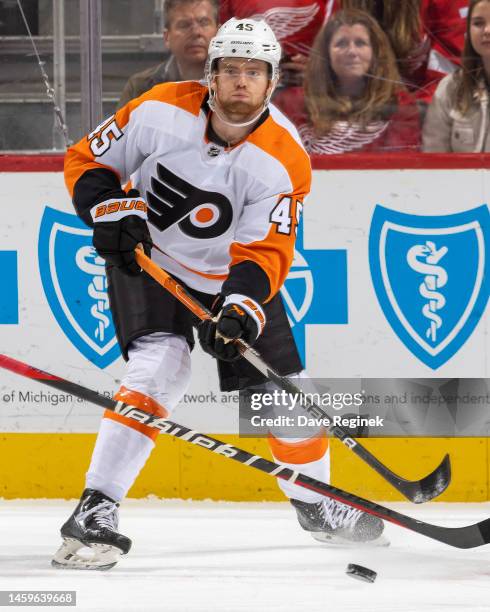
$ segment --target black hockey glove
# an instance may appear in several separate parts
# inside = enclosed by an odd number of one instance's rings
[[[216,358],[226,361],[233,361],[241,357],[238,349],[232,340],[240,338],[252,346],[262,332],[266,322],[264,313],[260,305],[249,297],[238,294],[233,294],[226,297],[221,295],[217,297],[212,309],[213,315],[217,315],[216,321],[204,321],[199,325],[198,332],[200,343],[204,351]]]
[[[97,252],[107,263],[116,267],[122,272],[130,276],[139,274],[141,270],[135,259],[134,251],[137,245],[141,244],[146,255],[150,257],[152,242],[147,223],[147,206],[137,190],[130,190],[125,198],[114,198],[101,203],[93,207],[91,212],[94,223],[93,244]]]

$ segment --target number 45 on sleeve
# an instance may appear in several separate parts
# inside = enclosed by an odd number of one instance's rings
[[[276,224],[276,231],[281,234],[290,235],[293,225],[293,219],[295,219],[294,230],[296,236],[297,227],[299,223],[303,207],[303,203],[298,199],[291,196],[282,196],[278,203],[271,212],[270,217],[270,222]]]

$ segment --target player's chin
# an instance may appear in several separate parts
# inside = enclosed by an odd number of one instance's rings
[[[223,105],[223,109],[228,116],[245,121],[255,116],[260,111],[261,107],[250,103],[244,100],[235,100]]]

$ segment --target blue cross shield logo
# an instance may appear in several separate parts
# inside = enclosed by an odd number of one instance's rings
[[[298,227],[294,258],[289,274],[282,288],[281,293],[293,334],[303,364],[306,368],[306,325],[339,324],[347,324],[348,320],[347,311],[347,255],[345,250],[319,250],[305,248],[303,238],[303,220]]]
[[[77,216],[46,207],[41,222],[38,249],[40,273],[45,294],[51,309],[62,330],[75,347],[90,361],[101,368],[105,368],[121,355],[120,353],[110,312],[104,261],[97,254],[92,245],[92,232]]]
[[[436,369],[448,361],[468,339],[484,313],[489,295],[489,271],[490,219],[488,207],[484,205],[462,213],[442,216],[423,216],[400,213],[378,205],[373,214],[369,242],[369,253],[371,274],[378,301],[391,326],[400,339],[415,356],[432,369]]]

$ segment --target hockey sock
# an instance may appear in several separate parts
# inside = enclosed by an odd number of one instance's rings
[[[330,457],[328,439],[323,435],[297,441],[280,439],[270,434],[268,440],[270,448],[275,460],[295,471],[299,471],[318,480],[329,483],[330,477]],[[287,497],[292,498],[308,503],[315,503],[324,498],[315,492],[286,481],[279,479],[278,484]]]
[[[188,385],[190,376],[190,356],[188,344],[183,336],[158,332],[134,340],[129,347],[129,359],[121,387],[114,399],[134,406],[146,412],[166,417],[179,402]],[[159,431],[136,421],[107,410],[102,421],[86,480],[86,487],[98,489],[110,497],[118,501],[124,497],[147,460]]]
[[[134,482],[140,471],[145,464],[155,444],[153,440],[144,434],[117,422],[104,418],[101,423],[90,466],[86,476],[86,487],[96,489],[118,502],[123,499]]]

